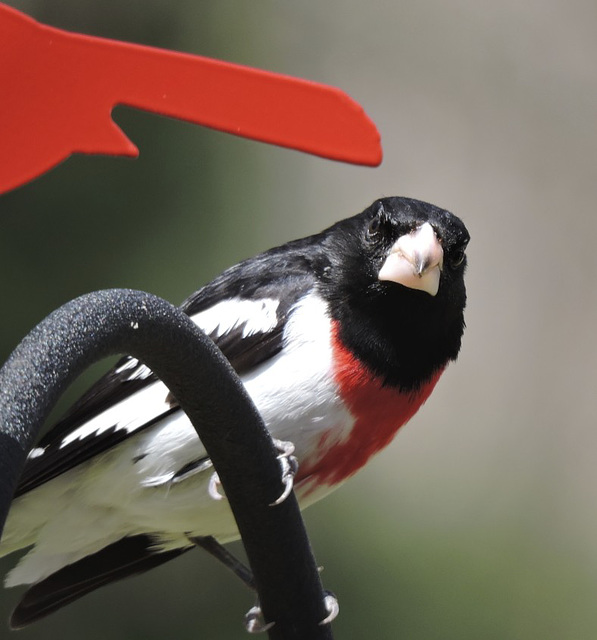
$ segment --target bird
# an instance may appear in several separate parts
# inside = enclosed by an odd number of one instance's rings
[[[382,197],[360,212],[314,235],[289,242],[233,265],[189,297],[180,307],[214,341],[237,372],[294,477],[294,490],[302,509],[320,500],[345,482],[382,450],[427,400],[447,365],[458,358],[464,331],[466,251],[470,235],[458,216],[427,202],[404,197]],[[196,540],[211,540],[220,546],[239,537],[231,511],[219,491],[217,474],[194,428],[167,388],[145,364],[127,355],[98,380],[31,450],[12,503],[0,549],[0,556],[29,549],[7,576],[4,586],[30,585],[12,614],[11,626],[17,629],[36,621],[103,585],[151,569],[196,547]]]

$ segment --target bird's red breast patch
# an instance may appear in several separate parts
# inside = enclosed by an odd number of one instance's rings
[[[408,422],[430,395],[443,371],[439,371],[416,391],[404,392],[383,385],[381,379],[376,376],[347,349],[338,336],[338,328],[334,324],[332,342],[334,369],[334,375],[341,397],[355,420],[348,436],[339,442],[331,443],[332,433],[327,432],[322,435],[318,448],[326,453],[311,466],[307,464],[299,473],[304,477],[308,476],[311,487],[323,484],[333,485],[345,480],[365,465],[370,458],[390,443],[399,428]]]

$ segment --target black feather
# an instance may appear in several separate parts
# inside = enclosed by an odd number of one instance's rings
[[[147,571],[176,557],[189,550],[192,546],[156,553],[151,538],[145,535],[139,535],[125,538],[108,546],[101,550],[61,569],[35,585],[26,592],[11,616],[10,623],[11,628],[18,629],[28,625],[50,614],[94,590],[111,582]]]

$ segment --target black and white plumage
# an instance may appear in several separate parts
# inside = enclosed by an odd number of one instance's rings
[[[300,466],[295,488],[302,508],[323,497],[364,465],[420,407],[432,390],[445,366],[458,355],[463,328],[465,250],[469,235],[459,218],[430,204],[403,198],[387,198],[377,201],[360,214],[340,222],[319,234],[286,244],[233,266],[188,299],[182,308],[213,339],[238,372],[274,438],[294,443]],[[239,536],[226,502],[214,500],[208,485],[214,470],[195,431],[166,388],[146,366],[127,356],[93,386],[31,452],[6,525],[0,556],[27,547],[33,547],[6,579],[6,585],[32,584],[11,620],[16,627],[26,625],[106,583],[151,568],[194,547],[188,536],[213,536],[222,543]]]

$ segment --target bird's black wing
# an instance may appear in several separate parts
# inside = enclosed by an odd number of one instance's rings
[[[302,254],[300,243],[293,243],[298,250],[288,252],[276,249],[233,267],[184,302],[181,308],[207,332],[240,375],[250,370],[277,354],[283,348],[283,331],[293,306],[314,284],[314,276]],[[21,495],[117,444],[180,409],[176,401],[145,365],[127,356],[88,390],[67,413],[40,441],[30,454],[15,495]]]

